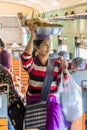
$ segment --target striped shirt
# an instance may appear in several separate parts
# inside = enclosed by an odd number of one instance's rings
[[[22,65],[25,70],[26,70],[29,75],[29,84],[27,93],[29,91],[31,94],[36,95],[40,95],[40,94],[42,87],[46,74],[47,67],[47,63],[44,65],[41,63],[38,57],[33,58],[32,55],[30,55],[24,52],[21,56]],[[59,61],[58,63],[54,58],[54,64],[55,62],[54,69],[53,80],[50,87],[50,93],[52,93],[56,92],[56,91],[58,87],[59,81],[60,83],[60,79],[61,69]],[[67,76],[64,76],[64,79],[67,80]]]

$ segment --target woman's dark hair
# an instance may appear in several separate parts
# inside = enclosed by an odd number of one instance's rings
[[[84,59],[80,57],[77,57],[72,60],[72,62],[77,66],[75,67],[85,68],[85,60]]]
[[[36,56],[36,51],[35,47],[33,48],[32,57],[35,58]]]
[[[0,39],[0,47],[3,48],[5,47],[5,45],[1,38]]]
[[[61,51],[57,54],[60,56],[64,56],[62,57],[68,58],[69,57],[69,53],[65,51]]]
[[[34,45],[35,46],[39,47],[40,45],[44,40],[34,40],[33,43]],[[37,52],[35,48],[36,47],[33,48],[32,56],[33,58],[36,57],[36,52]]]
[[[38,46],[45,40],[34,40],[33,43],[34,45]]]

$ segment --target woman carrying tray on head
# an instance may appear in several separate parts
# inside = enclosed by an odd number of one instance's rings
[[[29,103],[37,102],[40,98],[40,95],[42,87],[46,74],[47,65],[48,61],[49,51],[50,53],[51,44],[49,35],[37,35],[36,39],[35,36],[35,30],[38,28],[36,27],[38,26],[34,25],[29,28],[31,33],[30,38],[24,51],[22,55],[21,56],[22,65],[29,75],[29,84],[26,95],[27,99],[27,105],[29,105]],[[56,97],[56,92],[58,88],[58,85],[60,81],[60,75],[62,70],[64,74],[64,80],[67,81],[68,79],[67,73],[67,69],[68,65],[65,59],[62,62],[61,60],[61,65],[57,62],[54,59],[54,69],[53,80],[50,87],[50,93],[48,94],[47,107],[47,115],[46,126],[44,129],[43,126],[38,129],[41,130],[67,130],[68,126],[68,124],[65,120],[63,116],[61,108],[60,101],[58,97],[57,95]],[[37,56],[33,58],[32,56],[32,52],[33,42],[34,44],[35,49],[37,52]],[[28,115],[27,116],[28,118]],[[30,126],[29,127],[30,129]]]

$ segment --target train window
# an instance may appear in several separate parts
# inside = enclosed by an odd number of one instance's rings
[[[75,37],[75,57],[79,57],[78,56],[83,58],[86,59],[87,59],[87,38],[86,37],[82,37],[78,38],[80,37]]]
[[[62,45],[62,50],[67,51],[67,45]]]
[[[79,52],[80,54],[79,49],[78,47],[75,47],[75,57],[79,57]]]
[[[60,51],[64,51],[62,50],[67,51],[67,38],[65,36],[61,36],[63,37],[58,36],[58,53]]]
[[[67,51],[67,45],[59,45],[58,48],[58,52],[60,51],[64,51],[62,50]]]
[[[14,59],[18,59],[19,58],[19,54],[18,50],[12,50],[12,56]]]
[[[75,57],[81,57],[85,59],[87,59],[87,49],[82,48],[80,47],[76,47],[75,50]]]
[[[85,59],[87,59],[87,49],[79,48],[79,56]]]

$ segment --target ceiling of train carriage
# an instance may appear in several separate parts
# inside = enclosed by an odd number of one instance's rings
[[[71,6],[81,4],[87,2],[87,0],[0,0],[0,2],[6,2],[15,3],[28,6],[34,9],[34,10],[38,10],[40,13],[43,12],[49,11],[54,9],[58,9]]]

